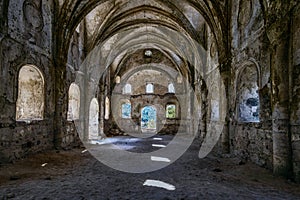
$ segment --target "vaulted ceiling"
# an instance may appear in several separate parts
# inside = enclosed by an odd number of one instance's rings
[[[218,49],[220,59],[226,58],[226,52],[228,35],[227,31],[228,29],[227,9],[226,1],[206,0],[149,0],[145,1],[135,0],[60,0],[57,9],[58,11],[57,28],[56,32],[57,36],[57,52],[61,57],[68,50],[69,44],[73,34],[80,23],[85,23],[87,30],[87,51],[91,50],[96,46],[109,39],[113,40],[113,43],[120,39],[119,36],[112,39],[113,37],[122,33],[135,33],[129,36],[125,35],[128,41],[134,38],[140,38],[141,42],[147,43],[142,35],[150,35],[147,39],[154,44],[156,38],[160,37],[160,41],[166,40],[165,37],[172,32],[170,31],[163,36],[161,26],[166,30],[171,30],[180,33],[190,40],[194,40],[206,49],[206,30],[208,26],[211,30],[215,37]],[[170,46],[167,49],[165,45],[161,43],[160,49],[169,55],[178,55],[174,47]]]

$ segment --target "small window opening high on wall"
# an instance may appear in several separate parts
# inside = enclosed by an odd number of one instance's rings
[[[123,89],[123,94],[131,94],[132,92],[132,88],[131,84],[126,84]]]
[[[146,93],[154,93],[154,85],[151,83],[150,83],[146,85]]]

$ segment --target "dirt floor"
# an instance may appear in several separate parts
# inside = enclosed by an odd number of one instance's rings
[[[251,163],[241,163],[239,159],[233,158],[217,158],[212,155],[210,155],[204,159],[199,159],[197,156],[199,149],[194,143],[183,156],[168,167],[154,172],[138,174],[133,174],[117,171],[106,166],[91,156],[89,152],[82,149],[75,149],[68,151],[51,151],[31,156],[23,160],[20,160],[12,164],[0,166],[0,199],[73,199],[174,199],[289,199],[300,199],[300,186],[285,179],[273,177],[270,172]],[[142,185],[147,179],[158,180],[171,184],[176,187],[176,190],[170,191],[162,188],[145,186]],[[137,149],[139,148],[147,149],[147,140],[140,144],[135,144]]]

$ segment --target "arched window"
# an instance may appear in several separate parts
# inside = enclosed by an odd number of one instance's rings
[[[166,107],[166,118],[171,119],[177,118],[176,117],[176,105],[174,104],[168,104]]]
[[[175,89],[173,83],[170,83],[168,86],[168,93],[175,93]]]
[[[67,120],[74,120],[79,119],[80,100],[80,91],[79,86],[74,83],[72,83],[69,88],[69,98],[68,109]]]
[[[256,66],[253,64],[246,66],[240,73],[237,86],[238,109],[238,113],[239,121],[246,122],[259,122],[259,117],[260,103],[258,91],[258,74]]]
[[[156,108],[152,106],[145,106],[141,111],[141,125],[142,131],[152,130],[156,130],[157,114]]]
[[[109,119],[110,115],[110,101],[108,97],[106,97],[105,100],[105,115],[104,117],[107,121]]]
[[[126,84],[123,89],[123,94],[131,94],[132,92],[132,88],[130,84]]]
[[[129,119],[127,118],[131,118],[131,103],[129,102],[125,103],[123,103],[122,106],[122,112],[121,110],[122,114],[122,118]]]
[[[44,78],[42,74],[38,68],[32,65],[26,65],[21,68],[19,73],[18,82],[18,98],[16,104],[16,120],[25,120],[23,121],[39,120],[43,119],[44,111]]]
[[[154,85],[151,83],[150,83],[146,85],[146,93],[153,93],[154,91]]]
[[[96,98],[93,98],[90,104],[89,115],[89,139],[98,139],[99,133],[99,106],[98,102]]]
[[[116,84],[119,84],[121,81],[120,75],[119,77],[118,75],[115,79]]]

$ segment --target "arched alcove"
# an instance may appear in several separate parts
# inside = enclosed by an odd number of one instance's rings
[[[67,120],[70,120],[68,121],[79,119],[80,101],[80,89],[78,85],[74,83],[72,83],[69,88],[69,98],[68,107]]]
[[[96,98],[93,98],[90,104],[89,113],[89,139],[98,139],[99,133],[99,106],[98,102]]]
[[[243,122],[259,122],[260,101],[259,96],[258,90],[259,88],[259,76],[257,68],[255,64],[253,63],[247,63],[241,70],[238,77],[237,82],[237,105],[238,121]]]
[[[20,69],[18,79],[18,98],[16,104],[16,120],[26,121],[39,120],[43,119],[44,111],[44,78],[41,72],[36,66],[32,65],[25,65]]]

